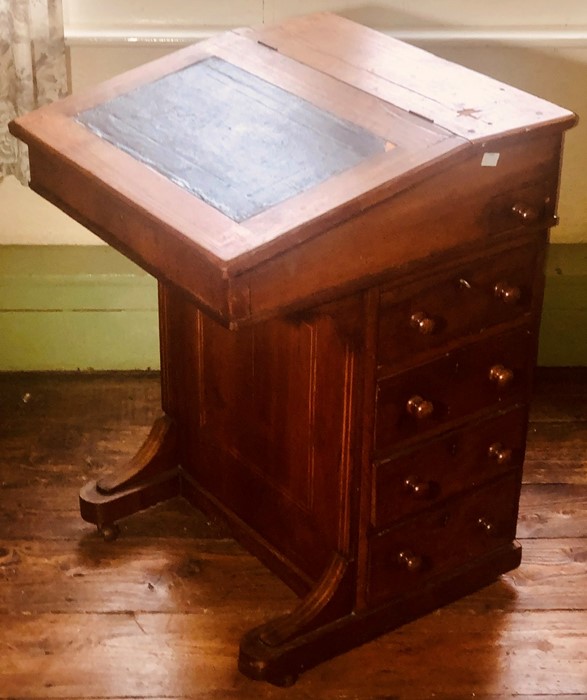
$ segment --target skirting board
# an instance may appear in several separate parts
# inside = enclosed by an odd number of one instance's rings
[[[157,302],[157,286],[153,278],[107,246],[0,246],[0,371],[146,370],[159,368]],[[547,277],[538,363],[543,366],[587,366],[587,244],[551,245],[547,266]]]

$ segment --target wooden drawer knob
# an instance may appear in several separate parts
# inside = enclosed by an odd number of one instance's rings
[[[520,288],[505,282],[497,282],[494,287],[494,294],[496,298],[509,305],[514,305],[518,303],[521,297],[521,292]]]
[[[422,569],[423,565],[423,558],[409,550],[399,552],[397,559],[399,564],[406,570],[412,572],[416,572]]]
[[[511,463],[512,459],[512,450],[504,446],[500,443],[494,443],[489,447],[488,454],[489,458],[496,462],[497,464],[502,465],[506,465]]]
[[[415,395],[409,399],[406,405],[406,409],[409,415],[419,420],[425,419],[431,417],[434,412],[434,406],[432,402],[426,400],[419,395]]]
[[[412,496],[419,499],[425,499],[434,497],[438,491],[438,483],[431,481],[421,481],[414,477],[409,477],[404,480],[404,489]]]
[[[539,212],[536,207],[524,202],[517,202],[512,207],[511,211],[518,220],[527,225],[531,224],[537,221],[539,217]]]
[[[410,326],[423,335],[429,335],[433,334],[436,328],[436,322],[422,311],[413,313],[410,319]]]
[[[514,374],[512,370],[500,364],[491,367],[489,373],[489,378],[499,389],[503,389],[511,385],[514,378]]]

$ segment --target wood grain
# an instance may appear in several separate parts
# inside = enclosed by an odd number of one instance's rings
[[[525,700],[576,700],[587,695],[586,635],[587,623],[587,545],[582,484],[571,483],[581,471],[580,464],[558,460],[559,446],[552,436],[536,447],[541,460],[550,463],[553,484],[531,483],[523,487],[521,536],[526,528],[532,539],[523,539],[523,564],[493,585],[305,674],[294,688],[285,691],[246,680],[237,672],[234,657],[243,630],[289,608],[295,600],[290,591],[232,540],[213,532],[196,512],[178,500],[126,520],[120,541],[106,544],[77,515],[76,492],[84,470],[96,470],[83,462],[89,446],[95,463],[105,463],[114,455],[132,453],[146,432],[158,403],[157,377],[0,375],[0,415],[1,481],[14,484],[0,491],[0,698],[96,698],[112,700],[198,697],[206,700],[278,698],[352,700],[440,698],[446,700],[521,698]],[[576,425],[572,414],[565,420],[557,400],[569,388],[577,398],[587,399],[587,384],[578,379],[536,381],[533,415],[550,416],[554,402],[559,424]],[[92,424],[90,443],[75,437],[87,421]],[[531,433],[550,424],[543,420],[531,422]],[[530,464],[535,457],[531,436],[527,456]],[[573,514],[561,515],[562,506]]]
[[[439,59],[420,49],[394,40],[366,27],[359,27],[347,19],[326,13],[291,18],[277,27],[268,27],[258,30],[241,30],[242,34],[259,40],[279,52],[337,77],[344,75],[347,82],[413,113],[419,114],[441,126],[472,141],[479,141],[508,130],[518,131],[529,123],[538,126],[574,119],[572,113],[552,106],[542,100],[468,69]]]
[[[236,625],[233,613],[159,614],[132,612],[105,615],[83,614],[3,616],[3,689],[5,697],[108,698],[115,687],[118,695],[145,698],[159,695],[193,697],[214,690],[219,698],[232,691],[236,697],[259,698],[284,697],[275,689],[260,687],[237,677],[232,650],[236,645],[239,626],[254,623],[259,617],[259,610],[243,608]],[[586,640],[587,612],[564,611],[479,613],[465,616],[467,634],[463,634],[463,613],[449,609],[411,625],[308,673],[303,682],[289,693],[290,697],[362,698],[389,697],[389,691],[402,698],[480,696],[511,693],[512,686],[524,694],[581,694],[585,689],[585,661],[583,652]]]
[[[518,529],[518,535],[522,537],[582,537],[587,531],[587,486],[583,484],[578,485],[572,484],[538,485],[531,484],[525,487],[522,493]],[[548,500],[549,506],[547,512],[542,512],[539,506]]]

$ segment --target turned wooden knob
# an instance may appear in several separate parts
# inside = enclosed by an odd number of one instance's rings
[[[513,305],[519,302],[521,296],[521,292],[520,288],[505,282],[497,282],[494,287],[494,296],[506,304]]]
[[[434,493],[436,484],[430,481],[420,481],[414,477],[409,477],[404,480],[404,488],[412,497],[425,499],[432,497]]]
[[[432,402],[426,400],[419,395],[415,395],[409,399],[406,405],[406,409],[409,415],[420,420],[428,418],[432,416],[434,412],[434,406]]]
[[[493,443],[489,448],[488,453],[489,457],[493,460],[500,465],[505,465],[510,463],[512,459],[512,450],[503,446],[501,443]]]
[[[397,559],[399,564],[406,570],[412,572],[418,571],[422,568],[423,564],[423,558],[409,550],[399,552]]]
[[[484,517],[480,517],[477,521],[477,527],[484,533],[488,535],[493,535],[495,532],[495,526],[489,520]]]
[[[421,311],[413,313],[410,319],[410,325],[420,333],[424,335],[428,335],[433,334],[436,328],[436,324],[435,320],[431,318]]]
[[[490,368],[489,374],[489,378],[499,389],[503,389],[509,386],[513,382],[514,374],[511,369],[504,367],[504,365],[498,364]]]
[[[512,207],[511,211],[518,220],[525,224],[531,224],[538,220],[539,216],[539,211],[533,206],[524,202],[517,202]]]

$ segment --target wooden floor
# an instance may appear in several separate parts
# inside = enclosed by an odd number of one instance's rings
[[[82,483],[134,453],[159,407],[157,376],[70,376],[0,375],[0,698],[188,698],[208,700],[230,698],[384,699],[545,698],[587,698],[587,372],[543,372],[537,383],[519,525],[524,554],[522,567],[483,591],[306,673],[292,689],[279,689],[247,680],[236,672],[237,645],[242,632],[291,606],[293,595],[221,530],[178,500],[126,520],[119,541],[107,544],[77,514],[77,492]]]

